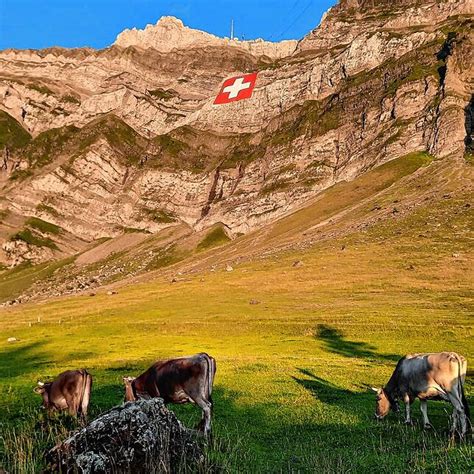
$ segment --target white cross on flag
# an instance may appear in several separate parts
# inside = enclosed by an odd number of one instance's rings
[[[218,105],[225,104],[250,98],[254,90],[258,74],[258,72],[246,75],[234,77],[226,80],[223,85],[220,92],[216,98],[214,104]]]

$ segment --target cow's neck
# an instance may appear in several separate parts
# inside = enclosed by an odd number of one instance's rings
[[[396,401],[399,397],[399,387],[398,378],[397,378],[394,373],[384,388],[384,390],[388,397],[391,402]]]

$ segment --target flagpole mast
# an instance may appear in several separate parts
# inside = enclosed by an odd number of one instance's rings
[[[231,32],[230,39],[233,40],[234,38],[234,21],[232,18],[231,23]]]

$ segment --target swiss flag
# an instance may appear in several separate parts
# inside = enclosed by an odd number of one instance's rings
[[[234,77],[226,80],[223,85],[220,92],[213,103],[216,105],[225,104],[251,98],[257,79],[258,73],[252,73],[246,75]]]

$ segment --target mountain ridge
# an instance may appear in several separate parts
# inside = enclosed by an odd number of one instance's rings
[[[174,50],[191,48],[195,49],[210,46],[239,48],[257,56],[266,56],[273,59],[280,59],[291,55],[296,50],[297,40],[287,40],[276,43],[266,41],[262,39],[250,40],[244,40],[225,38],[221,38],[211,34],[185,26],[181,19],[171,16],[164,16],[159,19],[155,26],[150,24],[141,30],[134,28],[125,30],[118,35],[114,45],[125,47],[133,46],[144,48],[152,48],[160,52],[168,53]]]

